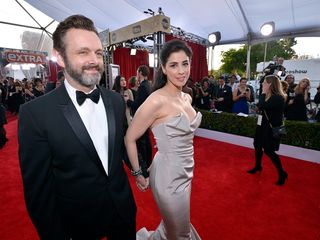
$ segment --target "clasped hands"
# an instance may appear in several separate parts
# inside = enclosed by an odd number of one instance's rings
[[[144,192],[145,191],[149,188],[149,178],[145,178],[143,175],[139,175],[135,177],[137,186],[140,190]]]

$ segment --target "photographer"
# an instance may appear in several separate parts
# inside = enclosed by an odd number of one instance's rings
[[[210,101],[209,86],[209,82],[207,78],[205,78],[202,80],[202,84],[201,84],[198,82],[194,85],[196,89],[195,104],[197,108],[205,110],[210,110]]]
[[[318,104],[320,104],[320,83],[319,86],[317,88],[317,92],[314,98],[314,101],[317,106],[317,113],[315,117],[315,118],[319,123],[320,121],[320,109],[318,108]]]
[[[275,55],[274,59],[274,63],[270,63],[265,69],[263,69],[264,76],[260,79],[260,83],[259,96],[261,95],[262,88],[262,84],[264,80],[265,77],[269,75],[276,75],[280,77],[280,78],[285,76],[286,74],[286,68],[283,66],[284,58],[280,57],[278,59]]]
[[[265,74],[265,76],[272,75],[274,74],[279,76],[280,77],[284,77],[286,74],[285,70],[287,69],[283,66],[284,59],[281,57],[278,57],[274,63],[270,63],[263,71]]]

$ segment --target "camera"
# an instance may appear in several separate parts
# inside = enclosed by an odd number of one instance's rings
[[[198,82],[196,82],[195,85],[195,87],[200,88],[201,86],[202,85]]]
[[[285,74],[285,69],[286,69],[283,65],[276,62],[269,64],[269,66],[268,67],[264,69],[264,72],[266,76],[269,75],[275,74],[275,73],[279,76],[285,76],[286,72]]]

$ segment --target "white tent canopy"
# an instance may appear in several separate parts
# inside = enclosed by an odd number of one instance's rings
[[[55,29],[58,22],[73,14],[81,14],[85,15],[93,20],[99,31],[108,30],[112,31],[145,19],[151,16],[143,12],[150,10],[159,15],[160,8],[166,16],[170,17],[171,25],[186,32],[200,37],[204,39],[212,32],[221,31],[221,40],[219,44],[248,43],[247,62],[250,63],[250,50],[252,45],[258,43],[286,37],[320,36],[320,0],[270,0],[266,1],[258,0],[133,0],[119,0],[113,1],[105,0],[7,0],[2,2],[2,8],[0,8],[0,18],[2,38],[0,39],[0,47],[6,47],[31,50],[46,51],[51,56],[52,41],[49,36]],[[263,38],[260,33],[261,24],[271,21],[275,22],[275,32],[272,37]],[[25,30],[20,36],[14,35],[17,29]],[[4,39],[10,39],[9,47],[1,43]],[[249,64],[247,64],[247,76],[250,76]],[[23,22],[16,21],[23,18]],[[146,43],[152,46],[151,42]],[[14,40],[18,44],[13,44]]]
[[[166,16],[170,17],[172,26],[179,27],[187,32],[206,38],[210,32],[221,31],[221,39],[220,44],[237,43],[248,43],[252,44],[258,42],[267,41],[261,37],[260,28],[263,23],[272,21],[275,22],[275,31],[274,38],[305,36],[320,36],[320,0],[270,0],[266,1],[258,0],[190,0],[118,0],[114,1],[106,0],[25,0],[29,3],[55,20],[60,21],[72,14],[83,14],[92,19],[100,30],[108,29],[112,31],[144,19],[151,16],[144,13],[147,9],[151,9],[157,14],[160,6]]]

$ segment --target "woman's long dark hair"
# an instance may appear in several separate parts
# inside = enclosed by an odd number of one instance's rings
[[[170,55],[175,52],[184,51],[189,58],[190,62],[191,62],[192,55],[192,51],[190,47],[183,41],[177,39],[173,39],[165,43],[162,48],[160,54],[160,66],[158,69],[154,82],[153,87],[153,91],[155,91],[163,87],[164,87],[167,82],[167,76],[163,73],[162,68],[161,66],[165,66]]]
[[[120,81],[121,83],[121,78],[123,78],[123,76],[119,75],[117,76],[116,76],[112,90],[114,90],[119,93],[121,92],[121,88]],[[126,87],[124,87],[123,90],[126,90]]]

